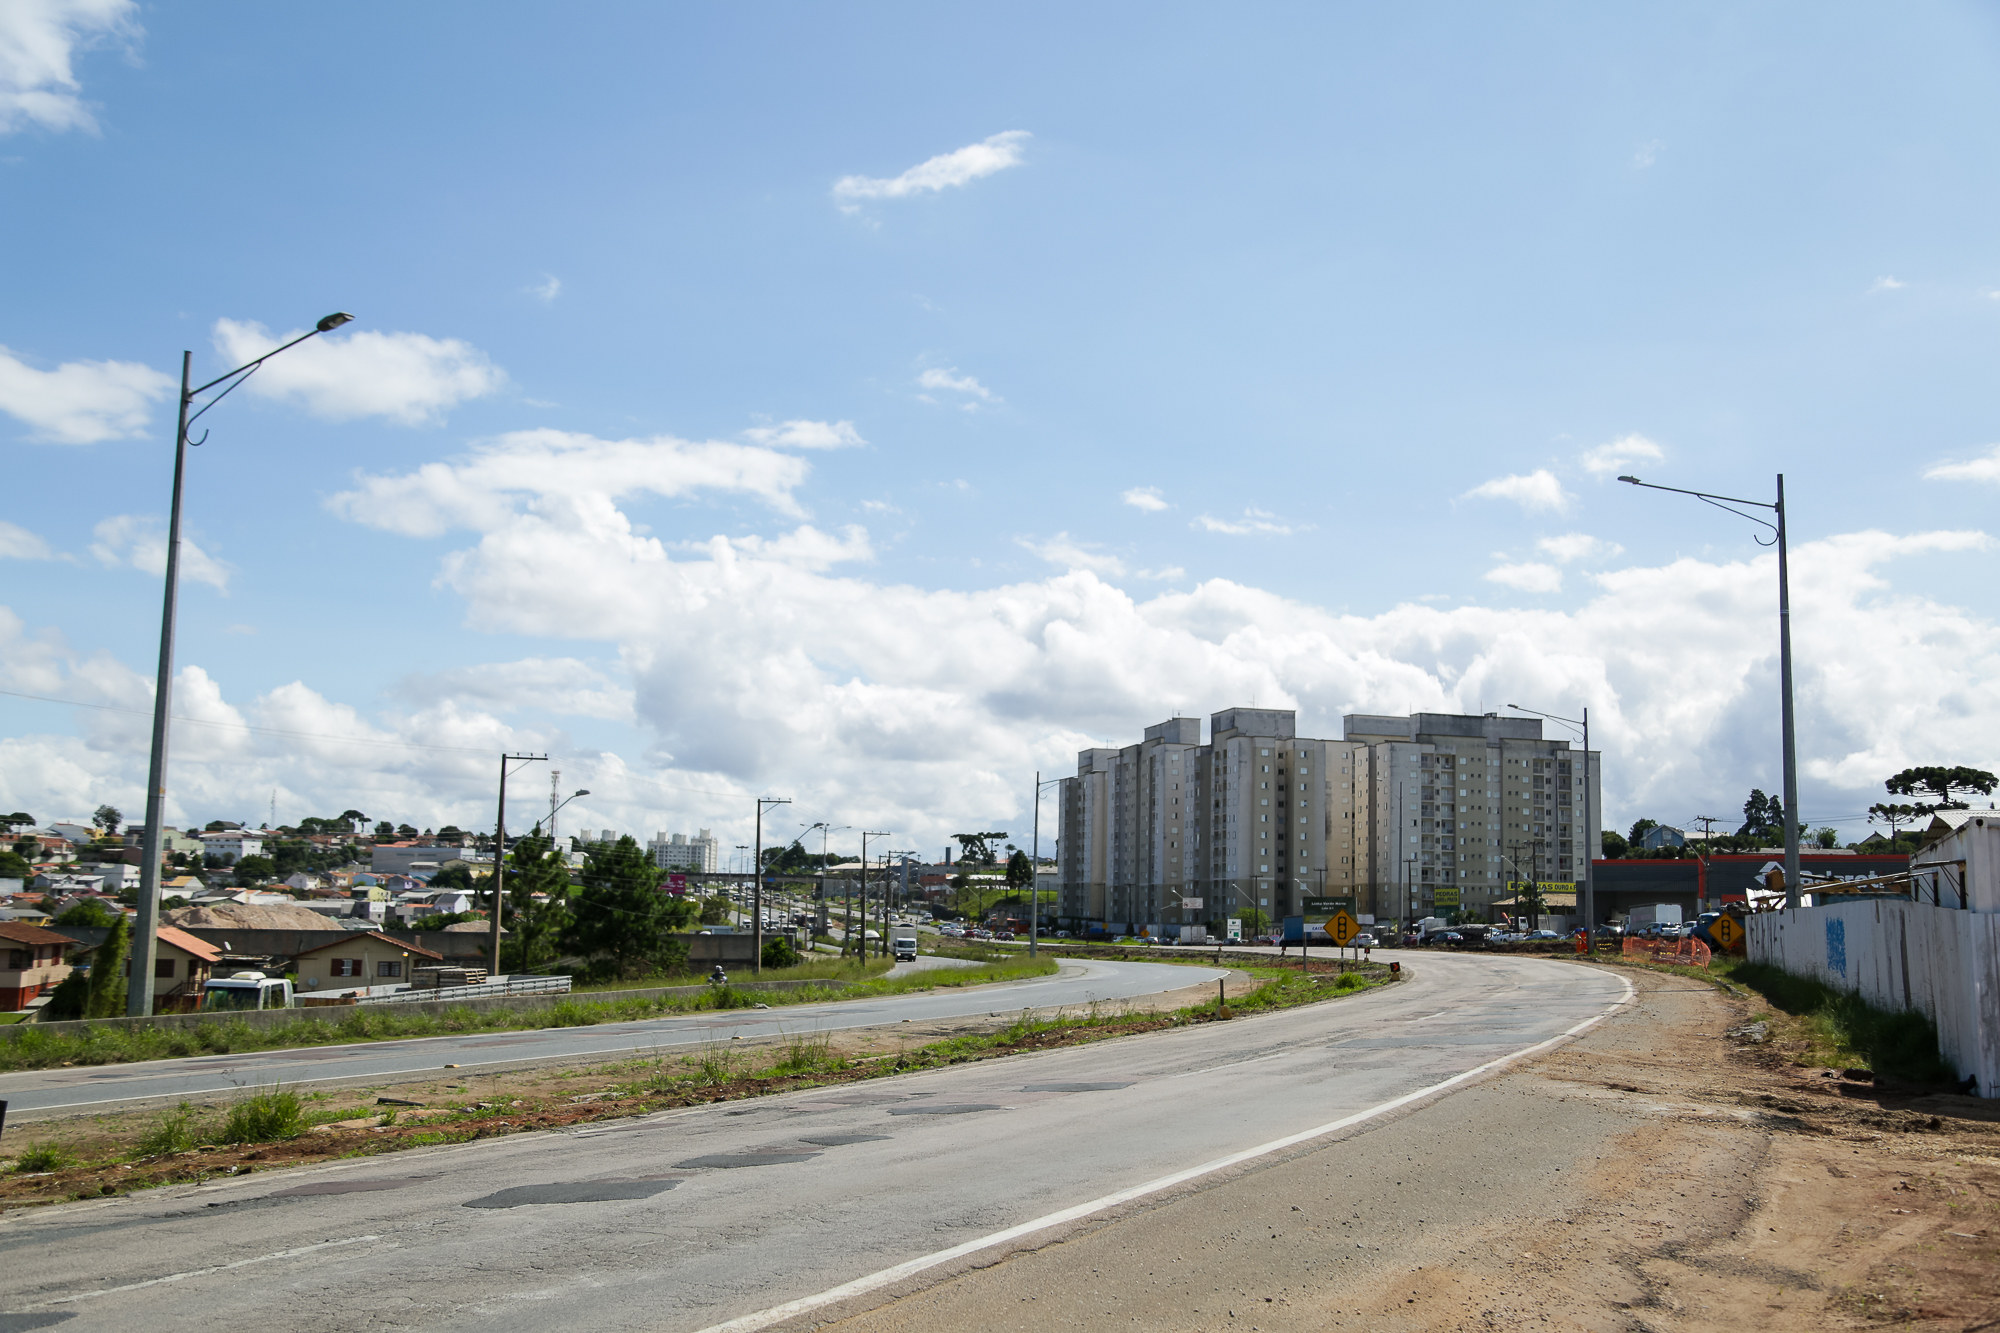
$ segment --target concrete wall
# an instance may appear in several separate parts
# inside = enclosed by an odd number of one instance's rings
[[[1980,1096],[2000,1096],[2000,914],[1942,908],[1901,899],[1880,898],[1755,914],[1748,918],[1747,956],[1852,992],[1885,1009],[1922,1011],[1937,1024],[1941,1052],[1962,1077],[1974,1077]]]

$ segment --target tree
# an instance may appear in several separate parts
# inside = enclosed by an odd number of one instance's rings
[[[649,974],[673,955],[669,933],[692,925],[699,913],[694,904],[660,891],[664,872],[653,864],[630,834],[609,845],[594,845],[586,859],[579,888],[570,894],[572,920],[564,939],[580,953],[602,960],[609,975],[622,979]]]
[[[700,913],[699,924],[704,926],[724,924],[729,921],[732,908],[730,901],[726,896],[718,894],[699,900]]]
[[[1270,925],[1270,918],[1262,909],[1253,906],[1242,909],[1238,914],[1246,940],[1260,937],[1267,933]]]
[[[396,835],[395,826],[386,820],[378,823],[375,828],[373,836],[374,840],[381,843],[394,842]]]
[[[410,839],[418,836],[418,830],[408,824],[404,824],[397,827],[395,831],[396,835],[399,839]]]
[[[1991,795],[2000,781],[1993,773],[1962,766],[1928,766],[1905,769],[1886,780],[1885,787],[1890,794],[1906,796],[1933,795],[1936,801],[1916,804],[1913,808],[1919,816],[1939,811],[1970,808],[1957,796],[1973,794]]]
[[[1870,823],[1880,822],[1888,824],[1890,830],[1889,841],[1896,842],[1899,836],[1899,826],[1914,822],[1919,818],[1918,806],[1912,804],[1877,803],[1870,806],[1867,813]]]
[[[1761,845],[1774,845],[1784,839],[1785,815],[1781,799],[1768,796],[1759,789],[1753,789],[1743,808],[1745,821],[1737,836],[1758,840]]]
[[[21,811],[16,811],[0,820],[0,825],[11,827],[34,827],[36,822],[31,814]]]
[[[1642,845],[1646,833],[1652,829],[1658,827],[1657,821],[1647,818],[1642,818],[1634,822],[1627,836],[1628,843],[1635,848]]]
[[[360,832],[367,822],[367,816],[358,810],[350,809],[342,812],[340,819],[342,823],[346,825],[346,832]]]
[[[518,840],[509,856],[506,881],[509,901],[508,934],[502,941],[502,966],[508,971],[528,971],[555,961],[562,932],[571,924],[570,883],[566,858],[540,830],[539,823],[532,834]]]
[[[1006,883],[1010,889],[1023,890],[1033,886],[1036,878],[1035,871],[1026,853],[1016,849],[1009,859],[1005,873]]]
[[[98,899],[88,898],[78,901],[67,908],[54,919],[54,925],[75,928],[106,928],[123,919],[122,914]]]
[[[0,878],[9,878],[26,880],[34,874],[33,866],[16,851],[11,849],[0,849]]]
[[[267,881],[276,874],[276,862],[272,857],[261,855],[251,855],[240,858],[235,864],[234,868],[237,879],[249,881]]]
[[[414,919],[410,924],[409,929],[416,932],[441,931],[452,925],[476,919],[479,914],[470,911],[454,913],[434,913]],[[506,955],[506,947],[511,942],[503,939],[503,963]],[[511,964],[507,964],[507,971],[518,970]]]
[[[783,969],[797,966],[800,960],[799,955],[788,936],[778,935],[767,940],[763,946],[762,959],[762,967],[770,969]]]
[[[1623,859],[1629,854],[1630,849],[1625,838],[1611,830],[1605,830],[1602,834],[1602,852],[1604,859]]]
[[[83,1016],[89,1018],[106,1018],[120,1016],[126,1007],[126,979],[123,972],[130,945],[130,926],[127,918],[120,912],[111,926],[110,932],[94,953],[90,969],[88,1001]]]
[[[98,806],[93,816],[93,823],[107,834],[116,833],[123,819],[122,813],[115,807],[108,804]]]
[[[455,825],[448,824],[438,830],[436,836],[443,838],[458,838],[464,836],[463,831]]]
[[[1839,831],[1831,827],[1821,827],[1814,832],[1813,837],[1819,847],[1826,849],[1833,849],[1839,846]]]
[[[462,860],[454,860],[445,863],[439,870],[432,874],[428,882],[429,887],[434,890],[448,890],[471,891],[474,887],[474,878],[470,864]]]

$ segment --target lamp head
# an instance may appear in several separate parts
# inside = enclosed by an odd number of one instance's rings
[[[591,794],[588,789],[580,789],[573,793],[572,799],[584,796]]]
[[[1638,485],[1642,484],[1639,479],[1634,476],[1628,475],[1621,475],[1616,479],[1622,482]]]
[[[337,311],[322,318],[316,323],[316,331],[322,333],[328,332],[353,321],[355,317],[349,313]]]

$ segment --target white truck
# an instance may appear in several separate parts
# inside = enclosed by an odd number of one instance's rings
[[[271,978],[259,971],[243,971],[226,978],[214,978],[205,983],[201,1008],[203,1012],[237,1011],[290,1008],[295,1004],[292,982],[282,978]]]
[[[1665,903],[1640,905],[1632,907],[1625,922],[1629,932],[1652,926],[1679,926],[1682,922],[1682,909],[1678,904]]]
[[[914,930],[905,931],[901,929],[891,931],[891,950],[895,961],[913,961],[917,958],[918,940]]]

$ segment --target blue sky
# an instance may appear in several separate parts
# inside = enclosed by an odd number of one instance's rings
[[[344,748],[209,727],[175,772],[177,816],[287,819],[352,805],[416,823],[491,821],[484,747],[550,749],[593,789],[583,823],[738,832],[751,788],[796,795],[804,818],[893,829],[928,850],[957,828],[1024,818],[1027,779],[1172,713],[1290,702],[1313,734],[1335,734],[1342,711],[1589,705],[1603,722],[1612,819],[1715,813],[1776,780],[1770,569],[1738,520],[1611,481],[1616,472],[1760,497],[1782,469],[1793,501],[1807,815],[1856,816],[1904,763],[2000,764],[2000,727],[1986,693],[1995,642],[1988,513],[2000,475],[1989,380],[2000,320],[1993,12],[1977,5],[1583,7],[968,7],[350,6],[313,12],[46,0],[0,14],[0,433],[9,463],[6,689],[143,710],[159,610],[146,535],[164,514],[179,351],[202,378],[333,308],[357,313],[352,328],[274,363],[217,411],[189,478],[188,533],[217,566],[185,588],[180,663],[199,670],[189,716],[374,741]],[[0,802],[48,817],[140,804],[144,754],[128,715],[0,698]]]

